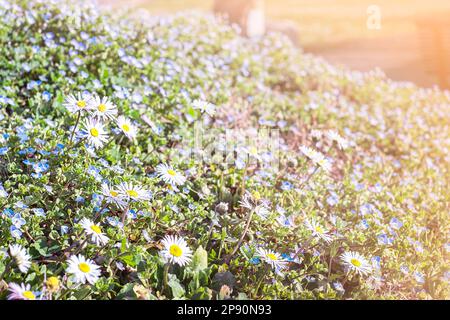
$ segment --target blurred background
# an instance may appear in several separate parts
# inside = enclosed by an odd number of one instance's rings
[[[356,70],[367,71],[379,66],[392,79],[402,81],[411,81],[421,86],[429,87],[436,85],[442,88],[450,88],[450,0],[96,0],[101,6],[112,7],[144,8],[156,15],[164,15],[183,10],[199,10],[228,16],[232,22],[240,24],[244,33],[249,36],[255,36],[270,31],[282,32],[291,38],[293,42],[307,52],[322,56],[332,63],[345,65]]]

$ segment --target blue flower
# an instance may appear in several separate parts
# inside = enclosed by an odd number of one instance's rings
[[[416,271],[415,273],[414,271],[414,276],[416,280],[418,283],[422,284],[426,281],[425,280],[423,273]]]
[[[409,273],[409,269],[406,265],[402,265],[400,268],[400,270],[403,274],[407,274]]]
[[[22,231],[15,226],[14,225],[10,227],[10,232],[12,237],[17,238],[17,239],[22,237]]]
[[[42,96],[43,100],[48,102],[49,101],[50,101],[52,96],[48,91],[44,91],[42,94]]]
[[[1,147],[0,150],[0,155],[6,155],[9,149],[8,147]]]
[[[67,234],[69,231],[69,227],[64,225],[63,224],[60,228],[61,235]]]
[[[336,193],[333,192],[327,199],[328,200],[326,200],[329,205],[332,206],[336,205],[339,201],[339,198]]]
[[[137,214],[135,210],[131,209],[127,211],[127,217],[132,219],[136,219],[137,218]]]
[[[280,188],[284,191],[287,191],[293,189],[293,187],[292,183],[291,183],[287,181],[282,181]]]
[[[378,239],[378,243],[384,245],[389,245],[393,243],[393,239],[388,237],[386,234],[382,234],[377,237]]]
[[[361,222],[361,227],[364,229],[368,229],[369,227],[369,225],[366,219],[363,219]]]
[[[394,217],[390,221],[390,226],[394,229],[398,230],[399,229],[403,226],[403,223],[398,219]]]
[[[3,184],[0,181],[0,197],[2,197],[4,198],[8,197],[9,194],[8,193],[4,188]]]
[[[12,218],[13,217],[15,213],[12,209],[8,208],[7,208],[3,210],[2,215],[5,216],[5,215],[10,218]]]
[[[36,214],[34,215],[41,217],[45,217],[45,213],[44,209],[40,208],[35,208],[31,210]]]

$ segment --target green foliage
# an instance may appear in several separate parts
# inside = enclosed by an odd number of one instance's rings
[[[161,18],[135,18],[98,12],[87,2],[16,1],[0,1],[0,258],[0,298],[6,298],[16,290],[22,299],[24,290],[48,299],[448,299],[448,231],[449,131],[450,97],[448,93],[390,81],[381,72],[359,73],[332,66],[319,59],[301,53],[279,34],[257,39],[246,39],[219,21],[193,13]],[[69,97],[80,92],[107,97],[137,130],[135,138],[129,138],[115,118],[103,121],[108,140],[95,150],[86,138],[88,113],[73,114],[65,107]],[[92,281],[76,279],[71,265],[81,269],[80,256],[89,260],[90,272],[98,270]],[[207,157],[196,157],[208,148],[197,150],[195,128],[199,124],[204,130],[204,138],[215,151]],[[122,186],[123,206],[106,201],[111,198],[102,188],[105,183],[114,188]],[[178,250],[170,254],[169,235],[176,235],[185,261],[177,260]],[[180,180],[173,184],[173,174],[161,175],[161,164],[167,164]],[[106,239],[97,237],[86,219],[96,225]],[[280,147],[269,152],[264,147],[276,140]],[[131,183],[139,201],[126,194]],[[230,146],[224,142],[228,129],[232,129]],[[12,283],[30,285],[19,292]],[[50,276],[58,278],[58,285],[48,283]],[[265,128],[279,137],[262,134]]]

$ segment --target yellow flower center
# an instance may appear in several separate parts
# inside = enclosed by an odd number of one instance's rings
[[[56,290],[59,286],[59,281],[57,277],[52,276],[47,279],[47,281],[46,285],[51,289]]]
[[[102,233],[101,232],[101,228],[100,227],[96,225],[93,225],[89,228],[91,228],[91,230],[98,234]]]
[[[274,261],[278,260],[275,254],[271,253],[269,253],[267,254],[267,258],[268,258],[273,261]]]
[[[167,173],[171,176],[175,176],[176,174],[176,172],[174,170],[170,169],[166,171],[168,172]]]
[[[28,298],[26,299],[34,300],[36,298],[33,292],[29,291],[24,291],[23,293],[23,297]]]
[[[169,250],[170,254],[176,257],[180,257],[182,255],[182,251],[180,247],[178,245],[174,244],[172,245],[171,245]]]
[[[134,190],[127,190],[127,194],[131,197],[138,197],[138,192]]]
[[[90,268],[88,264],[83,262],[81,264],[80,262],[78,266],[80,271],[84,273],[88,273],[90,270]]]
[[[107,108],[105,104],[99,104],[98,109],[98,111],[103,112],[105,112]]]
[[[76,105],[80,108],[85,108],[86,106],[86,102],[83,100],[79,100],[81,101],[77,101]]]
[[[350,261],[352,265],[356,266],[354,267],[359,267],[361,266],[361,262],[357,259],[353,258],[354,259],[350,259],[352,260]]]
[[[130,126],[126,124],[124,124],[123,123],[122,128],[124,132],[129,132],[130,130]]]
[[[321,226],[317,226],[315,229],[316,232],[321,234],[322,232],[323,234],[323,228]]]
[[[249,153],[253,155],[257,155],[257,148],[255,147],[251,147],[249,151]]]
[[[97,129],[96,128],[92,128],[91,130],[90,128],[90,134],[94,137],[98,137],[99,135],[99,133]]]
[[[118,196],[118,192],[114,191],[110,191],[110,195],[113,197],[117,197]]]

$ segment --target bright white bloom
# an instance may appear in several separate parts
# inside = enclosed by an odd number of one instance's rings
[[[183,266],[191,261],[192,252],[183,238],[176,236],[169,236],[164,237],[162,241],[164,248],[161,252],[162,256],[169,262]]]
[[[75,256],[74,254],[68,261],[68,267],[66,270],[67,273],[72,274],[75,282],[80,283],[86,283],[86,281],[91,284],[93,284],[97,281],[100,276],[100,271],[99,266],[95,264],[92,260],[86,258],[81,255]]]
[[[247,190],[246,190],[243,196],[241,201],[239,202],[240,206],[249,210],[252,210],[256,208],[257,206],[257,202],[254,198],[252,194]]]
[[[333,238],[329,235],[329,231],[327,230],[319,224],[316,220],[312,219],[310,220],[306,220],[305,222],[305,226],[311,231],[313,236],[323,240],[326,242],[330,242]]]
[[[31,287],[30,284],[26,284],[22,283],[23,284],[19,285],[15,283],[10,283],[9,285],[8,283],[8,288],[11,293],[8,296],[8,300],[35,300],[37,295],[35,292],[31,291]]]
[[[95,148],[101,148],[103,145],[108,139],[108,137],[104,128],[104,126],[99,120],[92,118],[86,121],[84,125],[84,129],[82,135],[88,140],[88,144],[93,146]]]
[[[331,170],[331,164],[329,160],[321,153],[311,148],[305,146],[301,146],[303,147],[300,147],[301,152],[307,157],[316,165],[320,167],[327,172]]]
[[[213,104],[206,101],[197,99],[198,100],[193,101],[193,108],[196,109],[200,110],[202,113],[206,113],[211,116],[213,116],[215,113],[216,106]]]
[[[370,264],[366,258],[359,254],[360,253],[349,251],[351,252],[346,252],[341,255],[341,259],[344,265],[347,270],[347,272],[354,272],[361,275],[365,275],[369,274],[372,270],[372,268]]]
[[[79,112],[92,110],[92,97],[88,95],[83,95],[82,93],[78,93],[79,94],[75,95],[72,94],[68,96],[63,104],[72,114]]]
[[[166,164],[159,164],[156,168],[156,170],[158,177],[162,179],[165,182],[172,185],[181,185],[185,183],[186,179],[183,175],[176,171],[170,166]]]
[[[283,258],[282,258],[280,254],[273,251],[269,249],[259,248],[257,248],[257,256],[261,258],[264,262],[268,263],[271,267],[277,270],[283,269],[286,265],[287,261]]]
[[[150,191],[149,191],[138,185],[133,185],[130,181],[130,183],[126,182],[122,182],[118,187],[119,191],[119,194],[124,198],[129,200],[142,201],[146,201],[150,199],[151,195]]]
[[[118,126],[127,137],[131,140],[135,138],[137,134],[137,130],[136,126],[132,124],[131,120],[126,118],[123,116],[119,116],[117,120],[117,124]]]
[[[258,150],[256,146],[250,146],[242,148],[242,151],[248,154],[249,158],[253,158],[258,160],[261,161],[262,159],[262,158],[258,152]]]
[[[81,225],[84,229],[88,236],[91,236],[91,241],[98,245],[98,246],[103,245],[107,243],[109,239],[102,231],[101,227],[97,224],[96,224],[92,221],[86,218],[83,218],[80,222]]]
[[[102,187],[102,193],[105,198],[106,202],[108,203],[117,205],[121,209],[125,208],[126,204],[127,204],[125,200],[124,195],[120,193],[121,192],[117,189],[112,187],[105,183],[103,183],[101,187]]]
[[[93,116],[97,117],[100,119],[114,119],[117,114],[117,109],[110,100],[106,97],[100,98],[99,96],[95,96],[92,101],[92,104]]]
[[[259,216],[264,219],[267,219],[270,213],[270,209],[266,206],[264,205],[260,205],[255,208],[255,213]]]
[[[342,150],[346,149],[348,146],[348,141],[339,135],[336,131],[332,130],[328,130],[326,134],[328,138],[329,139],[336,142],[339,148]]]
[[[20,271],[20,272],[25,273],[27,272],[31,265],[31,257],[27,252],[25,248],[18,244],[14,244],[9,246],[10,256],[14,259],[16,264]]]

